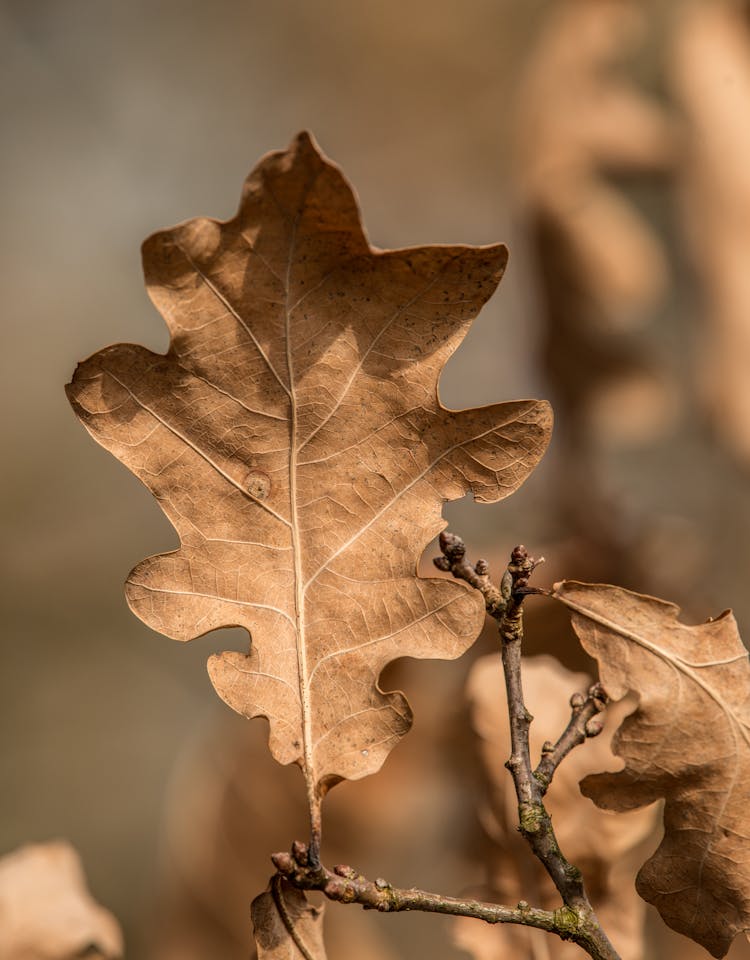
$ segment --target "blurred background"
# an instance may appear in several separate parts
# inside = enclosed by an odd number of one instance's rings
[[[2,257],[4,266],[2,378],[3,648],[0,683],[0,854],[30,840],[68,838],[81,853],[92,888],[125,927],[128,956],[168,960],[232,960],[249,955],[249,902],[269,876],[268,854],[306,831],[301,777],[266,756],[263,724],[243,722],[215,697],[203,666],[210,651],[247,645],[235,631],[182,645],[153,634],[127,611],[121,585],[135,562],[175,545],[175,535],[146,490],[80,428],[62,393],[77,361],[110,342],[129,341],[165,351],[166,330],[143,291],[138,247],[147,234],[191,216],[232,216],[244,177],[259,157],[307,127],[356,186],[372,243],[383,248],[437,242],[508,243],[509,272],[441,379],[441,400],[454,408],[537,395],[553,400],[556,434],[543,465],[511,500],[491,507],[461,502],[446,508],[450,525],[498,570],[517,541],[549,559],[539,583],[566,577],[614,582],[678,602],[694,623],[733,605],[744,636],[750,635],[750,115],[750,15],[743,4],[714,0],[494,0],[352,3],[341,0],[218,0],[202,4],[163,0],[0,0]],[[400,662],[383,682],[406,690],[417,716],[415,729],[376,778],[336,788],[327,807],[329,856],[400,883],[458,892],[483,881],[485,852],[475,806],[482,763],[472,761],[472,732],[462,689],[473,659],[492,648],[487,638],[457,664]],[[458,945],[446,918],[379,917],[332,907],[330,956],[379,960],[430,955],[436,960],[494,955]],[[530,652],[553,651],[574,670],[586,666],[558,613],[541,604],[530,613]],[[648,916],[646,938],[629,956],[687,956],[688,945]]]

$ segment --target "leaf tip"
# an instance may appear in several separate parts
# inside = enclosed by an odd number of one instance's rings
[[[313,133],[307,129],[303,129],[294,137],[290,145],[290,151],[299,154],[310,153],[322,158],[323,153]]]
[[[554,411],[551,402],[545,399],[536,400],[537,407],[539,411],[539,420],[540,424],[545,431],[548,443],[551,436],[554,425]]]

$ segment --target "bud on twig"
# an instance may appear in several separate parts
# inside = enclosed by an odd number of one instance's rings
[[[585,725],[585,732],[587,737],[591,738],[597,736],[602,732],[604,725],[603,719],[596,715],[588,720]]]

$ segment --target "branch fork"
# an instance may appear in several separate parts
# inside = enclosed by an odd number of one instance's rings
[[[511,731],[511,755],[506,764],[513,778],[518,802],[519,829],[552,879],[563,901],[558,909],[551,911],[533,907],[523,900],[513,907],[443,896],[416,889],[400,889],[381,879],[369,880],[347,865],[337,865],[331,870],[320,863],[316,850],[296,841],[289,853],[275,853],[272,859],[278,873],[299,889],[320,891],[329,899],[383,912],[414,910],[478,918],[490,923],[515,923],[542,929],[575,942],[595,960],[621,960],[600,925],[589,901],[579,869],[567,861],[560,849],[543,798],[561,761],[578,745],[602,731],[601,713],[609,698],[600,684],[593,684],[585,694],[576,693],[570,698],[571,718],[555,744],[547,740],[536,768],[531,763],[528,731],[533,720],[524,703],[521,672],[521,652],[523,637],[523,602],[526,596],[549,592],[528,586],[531,575],[544,558],[533,559],[523,545],[515,546],[499,586],[491,582],[488,561],[481,559],[472,564],[467,559],[463,539],[447,531],[440,535],[441,556],[434,560],[435,567],[464,581],[482,594],[488,614],[498,621]]]
[[[571,715],[569,723],[554,745],[548,740],[542,747],[542,757],[533,773],[534,778],[540,786],[542,795],[546,793],[556,769],[573,748],[583,743],[586,739],[597,736],[602,732],[603,726],[602,712],[610,701],[601,683],[594,683],[585,695],[576,692],[570,699]]]
[[[319,891],[331,900],[343,903],[357,903],[365,909],[373,909],[383,912],[399,912],[413,910],[481,919],[489,923],[515,923],[557,933],[565,939],[578,940],[573,924],[561,929],[561,912],[534,908],[524,901],[519,901],[516,908],[469,899],[448,897],[414,888],[405,889],[397,888],[381,878],[370,880],[348,865],[339,864],[330,869],[314,861],[307,846],[295,840],[290,852],[275,853],[271,857],[278,874],[298,889]]]

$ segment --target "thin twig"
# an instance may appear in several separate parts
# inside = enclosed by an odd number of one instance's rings
[[[605,707],[609,698],[599,682],[590,687],[587,695],[576,693],[570,699],[571,716],[567,726],[554,745],[549,740],[542,746],[542,757],[533,774],[540,787],[542,796],[546,793],[557,767],[572,749],[588,739],[598,735],[603,730],[603,720],[598,716]]]
[[[504,576],[499,588],[494,585],[488,576],[489,566],[486,560],[481,559],[472,565],[465,558],[465,545],[461,538],[446,531],[440,534],[439,540],[442,556],[433,560],[434,566],[445,572],[451,572],[454,577],[463,580],[482,593],[488,614],[500,620],[503,616],[510,596],[510,580]]]
[[[387,913],[414,910],[480,919],[490,923],[512,923],[539,928],[576,943],[595,960],[621,960],[597,920],[586,893],[580,871],[566,860],[561,852],[542,798],[556,768],[569,751],[597,728],[596,714],[604,704],[605,696],[599,685],[592,687],[587,698],[573,698],[571,720],[555,746],[550,743],[535,772],[532,768],[529,746],[529,727],[533,719],[525,707],[521,679],[521,651],[523,636],[522,604],[526,595],[545,592],[528,586],[529,576],[541,560],[533,560],[522,545],[515,548],[499,588],[490,581],[487,562],[482,560],[473,565],[466,561],[463,540],[453,534],[443,533],[439,539],[443,556],[434,561],[437,567],[463,580],[482,593],[488,613],[498,620],[510,720],[512,752],[506,765],[513,777],[518,799],[520,830],[556,885],[564,904],[553,912],[530,906],[521,900],[515,908],[468,899],[451,898],[417,889],[399,889],[381,879],[369,880],[348,866],[339,865],[330,870],[320,863],[317,851],[296,840],[290,852],[271,856],[278,873],[300,890],[319,890],[329,899]]]
[[[495,602],[486,562],[481,560],[474,567],[466,561],[463,540],[455,535],[443,533],[439,541],[446,562],[435,561],[437,568],[451,570],[453,575],[470,583],[472,574],[483,578],[481,586],[488,612],[498,620],[509,715],[511,739],[511,755],[506,764],[512,775],[518,802],[520,831],[552,879],[566,906],[574,917],[581,937],[575,941],[593,957],[620,960],[601,927],[588,899],[580,870],[567,861],[560,849],[543,798],[546,788],[534,775],[529,750],[529,728],[533,719],[526,708],[523,695],[521,667],[523,632],[523,599],[532,591],[528,586],[529,577],[539,562],[530,557],[522,544],[514,548],[499,592],[503,602],[502,608]],[[556,761],[549,772],[550,779],[557,765],[577,743],[577,722],[572,721],[560,739],[560,754],[551,749]],[[591,696],[591,706],[599,699]],[[548,773],[546,764],[542,773]]]
[[[513,923],[541,929],[580,944],[596,960],[611,960],[612,954],[591,952],[588,934],[580,928],[578,918],[573,911],[564,907],[553,911],[535,908],[522,901],[515,907],[486,903],[472,899],[452,898],[413,888],[407,889],[396,888],[382,879],[369,880],[348,866],[338,865],[331,870],[319,864],[310,864],[307,846],[296,841],[290,853],[277,853],[271,857],[278,873],[299,889],[321,891],[329,900],[358,904],[365,908],[384,912],[419,911],[474,918],[490,923]]]

